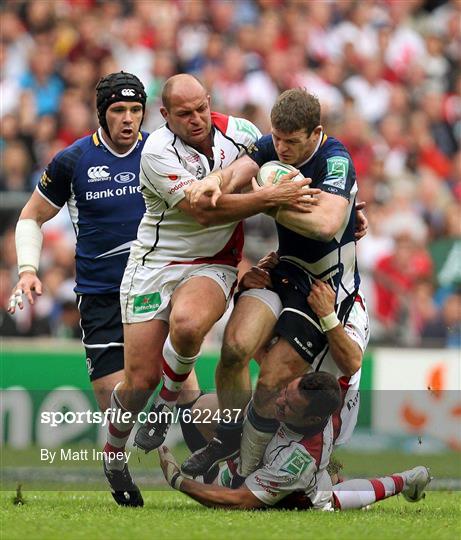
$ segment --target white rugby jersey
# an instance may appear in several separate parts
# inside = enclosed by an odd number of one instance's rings
[[[335,445],[344,444],[351,436],[357,421],[359,406],[359,389],[361,374],[360,368],[353,376],[345,376],[334,360],[328,347],[324,352],[317,356],[312,365],[312,371],[325,371],[332,374],[337,378],[340,385],[341,392],[342,406],[339,412],[333,415],[334,435]],[[368,345],[370,334],[368,313],[365,301],[361,294],[357,294],[346,323],[344,329],[347,335],[358,344],[363,353]]]
[[[211,172],[228,166],[245,152],[261,135],[258,129],[249,121],[212,112],[214,166],[211,170],[207,157],[185,143],[165,125],[152,133],[148,138],[143,149],[141,160],[140,185],[146,204],[146,212],[139,226],[137,238],[131,249],[131,255],[138,263],[149,267],[156,268],[178,263],[186,264],[203,263],[226,264],[236,267],[240,259],[243,246],[243,228],[241,223],[236,222],[205,227],[177,208],[177,204],[185,197],[184,189],[195,180],[201,180]]]
[[[318,490],[318,481],[328,465],[333,447],[333,424],[330,416],[324,430],[314,435],[305,435],[294,432],[282,423],[276,433],[267,446],[263,460],[263,466],[250,475],[245,481],[246,487],[259,499],[267,505],[273,506],[283,500],[283,507],[290,507],[290,505],[301,507],[322,507],[326,504]],[[325,492],[326,499],[331,495]]]

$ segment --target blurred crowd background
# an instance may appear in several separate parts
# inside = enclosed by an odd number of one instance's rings
[[[46,226],[40,274],[46,291],[36,304],[10,317],[5,308],[17,278],[14,223],[48,162],[56,152],[96,129],[95,86],[100,77],[121,69],[137,74],[145,84],[149,97],[144,129],[150,132],[161,124],[159,93],[166,78],[178,72],[192,72],[209,88],[214,110],[251,119],[265,134],[269,131],[269,112],[279,92],[302,85],[321,99],[324,130],[344,142],[353,157],[357,173],[360,199],[366,201],[370,230],[358,245],[360,270],[372,320],[372,342],[398,346],[460,346],[461,300],[461,0],[233,0],[32,0],[4,0],[1,7],[0,80],[1,107],[0,162],[0,325],[2,336],[36,336],[79,337],[79,316],[75,306],[74,283],[74,233],[64,210]],[[272,220],[258,215],[247,222],[246,260],[250,264],[277,245]]]

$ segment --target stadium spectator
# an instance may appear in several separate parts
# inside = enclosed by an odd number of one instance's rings
[[[424,326],[421,333],[422,338],[427,340],[428,344],[440,347],[450,348],[459,350],[461,346],[461,292],[458,291],[446,297],[439,312],[432,317]]]
[[[460,141],[461,137],[460,10],[457,0],[430,2],[293,2],[221,1],[155,2],[155,11],[146,1],[120,2],[16,2],[7,0],[2,7],[2,36],[0,47],[2,118],[0,148],[2,163],[6,154],[9,182],[19,197],[7,201],[24,200],[36,184],[41,169],[64,144],[57,137],[58,130],[66,143],[71,140],[75,116],[75,136],[95,127],[95,112],[92,97],[95,82],[102,76],[121,69],[128,50],[131,69],[151,83],[145,124],[150,132],[163,122],[158,112],[158,87],[176,71],[190,70],[203,80],[223,114],[230,111],[218,101],[227,66],[223,49],[232,48],[232,57],[244,56],[240,76],[248,95],[230,103],[237,116],[250,116],[263,133],[269,130],[267,115],[280,92],[300,84],[319,94],[324,110],[333,112],[322,119],[331,135],[350,140],[351,151],[357,155],[358,180],[362,195],[369,204],[390,204],[386,211],[393,213],[391,202],[403,184],[408,192],[412,186],[418,213],[425,218],[431,243],[443,237],[443,216],[451,201],[445,202],[447,185],[458,203],[461,199]],[[366,81],[368,58],[376,58],[386,66],[377,79],[390,90],[384,109],[371,115],[382,118],[378,125],[368,122],[370,98],[363,109],[354,107],[356,100],[349,97],[345,81]],[[5,202],[1,211],[3,233],[22,203]],[[439,203],[429,208],[429,183]],[[440,183],[427,181],[429,168]],[[418,193],[419,178],[423,179],[424,197]],[[85,104],[73,106],[68,99]],[[352,110],[358,122],[351,121]],[[267,243],[255,257],[263,254]]]

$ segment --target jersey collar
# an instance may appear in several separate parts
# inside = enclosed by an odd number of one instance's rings
[[[316,147],[312,153],[305,161],[298,165],[294,166],[299,169],[301,167],[308,163],[314,156],[317,152],[320,147],[325,141],[327,137],[327,135],[322,131],[321,133],[317,144]]]
[[[107,145],[102,135],[102,129],[100,126],[97,131],[92,136],[93,143],[97,146],[103,145],[107,150],[115,156],[121,158],[128,156],[136,147],[141,139],[142,141],[142,135],[139,131],[137,139],[131,148],[125,153],[121,154],[114,151],[111,147]]]

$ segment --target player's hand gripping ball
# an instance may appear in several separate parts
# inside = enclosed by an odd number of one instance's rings
[[[258,185],[262,187],[267,185],[271,183],[276,184],[280,181],[283,176],[298,169],[288,164],[283,163],[279,161],[271,161],[264,164],[259,170],[256,179]],[[290,180],[300,180],[304,178],[302,174],[300,173]]]

